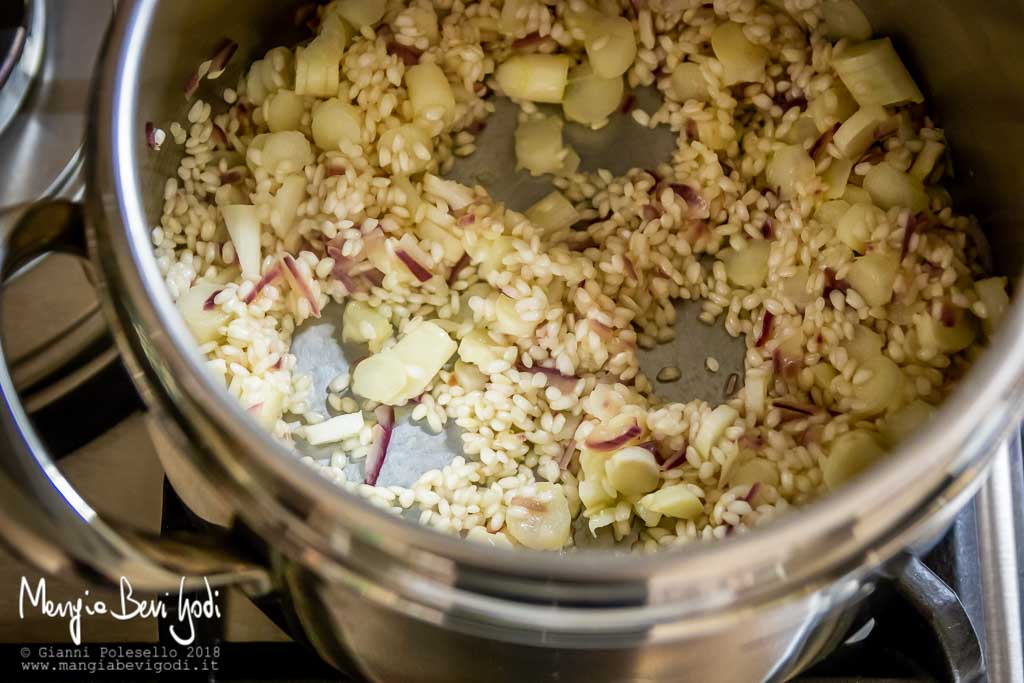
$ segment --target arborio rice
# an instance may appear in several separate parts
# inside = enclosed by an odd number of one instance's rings
[[[847,0],[659,0],[587,4],[579,0],[389,1],[339,0],[303,15],[315,30],[304,46],[272,48],[213,104],[192,95],[212,91],[233,49],[228,43],[190,83],[188,125],[171,124],[170,139],[185,151],[176,177],[166,180],[163,216],[151,236],[162,272],[211,369],[262,425],[286,443],[333,444],[328,461],[305,460],[335,482],[395,511],[414,509],[423,524],[495,545],[556,549],[574,545],[588,531],[648,549],[740,532],[839,487],[929,418],[1006,308],[1005,278],[985,278],[985,243],[972,219],[955,213],[939,182],[950,176],[942,133],[924,113],[918,89],[887,41],[872,42],[864,16]],[[726,403],[664,403],[638,366],[638,349],[688,342],[674,332],[677,300],[701,300],[701,319],[746,340],[745,374]],[[496,96],[511,95],[522,107],[515,141],[521,172],[550,173],[553,194],[523,215],[491,200],[486,190],[443,179],[457,156],[472,154]],[[657,87],[661,108],[630,113],[638,127],[668,126],[678,137],[672,157],[652,169],[579,171],[579,156],[561,141],[562,125],[600,125],[631,106],[633,89]],[[369,357],[329,386],[330,416],[309,411],[311,379],[296,372],[289,344],[297,326],[329,305],[345,305],[345,338],[367,344]],[[466,453],[407,488],[374,486],[397,414],[439,431],[454,420]],[[366,458],[364,481],[346,480],[345,465]],[[562,103],[563,113],[542,112],[533,101]]]

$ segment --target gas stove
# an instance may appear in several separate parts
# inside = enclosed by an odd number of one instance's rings
[[[837,651],[802,676],[800,681],[966,681],[1024,682],[1021,658],[1021,585],[1024,547],[1024,482],[1019,435],[1012,439],[996,461],[992,482],[958,518],[950,531],[920,562],[911,559],[899,574],[884,582]],[[70,257],[51,256],[27,266],[5,290],[3,332],[15,378],[43,436],[68,469],[87,469],[122,461],[163,496],[146,496],[127,514],[136,519],[158,518],[162,532],[203,531],[207,524],[190,513],[164,481],[139,413],[144,409],[116,355],[102,319],[86,266]],[[0,156],[9,172],[0,187],[0,208],[51,196],[80,197],[81,138],[85,129],[91,71],[113,4],[105,0],[6,0],[0,7]],[[327,667],[304,645],[287,638],[283,614],[272,602],[258,606],[269,622],[241,598],[227,603],[220,619],[204,621],[197,642],[221,647],[218,673],[202,675],[209,680],[337,680],[338,673]],[[13,660],[28,636],[12,614],[0,612],[0,667]],[[117,639],[136,643],[173,645],[168,624],[162,622],[155,632],[117,632]],[[103,500],[121,489],[115,478],[101,476],[82,488],[88,500]],[[0,582],[24,572],[12,559],[0,558]],[[95,641],[113,640],[113,633],[95,633]],[[262,629],[243,628],[261,619]]]

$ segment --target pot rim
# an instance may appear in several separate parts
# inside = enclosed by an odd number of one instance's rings
[[[1024,304],[1016,300],[994,343],[939,410],[929,431],[918,433],[870,473],[833,494],[751,533],[709,544],[695,544],[651,554],[614,555],[586,550],[566,555],[482,547],[399,518],[328,482],[292,456],[257,424],[203,368],[200,356],[164,285],[153,255],[137,169],[145,148],[144,121],[139,120],[139,68],[159,0],[125,0],[119,4],[99,72],[89,143],[89,205],[93,255],[105,284],[108,316],[117,319],[119,345],[144,373],[143,383],[188,433],[205,441],[203,447],[234,483],[227,493],[243,502],[242,514],[258,528],[278,530],[278,541],[291,530],[316,543],[318,552],[338,558],[346,553],[330,535],[347,535],[402,560],[452,575],[454,570],[528,577],[549,582],[617,584],[645,580],[650,602],[686,600],[701,596],[727,596],[731,602],[782,591],[865,565],[877,566],[902,549],[903,533],[938,510],[947,500],[947,492],[972,484],[982,472],[992,449],[1023,411],[1024,345],[1014,343],[1024,332]],[[338,525],[328,533],[289,509],[298,498],[319,518]]]

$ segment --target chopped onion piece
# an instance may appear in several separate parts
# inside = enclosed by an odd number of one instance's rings
[[[460,360],[454,363],[453,373],[459,386],[466,391],[481,391],[487,386],[488,378],[476,366]]]
[[[924,182],[932,172],[945,151],[945,147],[942,143],[932,140],[925,140],[921,151],[915,160],[908,174],[919,181]]]
[[[358,29],[364,27],[371,27],[378,23],[384,15],[387,4],[386,0],[335,0],[330,7],[350,24]]]
[[[763,416],[766,411],[768,382],[769,378],[767,373],[762,370],[752,370],[747,372],[745,380],[745,401],[747,410],[750,414],[758,416]]]
[[[882,355],[883,339],[880,335],[864,325],[855,325],[853,337],[844,344],[849,356],[862,365]]]
[[[867,204],[855,204],[848,208],[836,224],[836,232],[838,239],[857,253],[862,254],[866,251],[866,244],[877,224],[877,210],[874,206]]]
[[[257,280],[260,275],[261,249],[260,244],[260,225],[257,207],[249,205],[229,205],[221,207],[221,212],[240,265],[243,278]]]
[[[590,63],[596,75],[608,79],[619,77],[631,68],[636,57],[637,47],[632,23],[624,17],[608,17],[602,16],[590,22],[585,30],[585,49]]]
[[[986,311],[986,316],[983,320],[983,327],[987,336],[991,337],[1000,324],[1009,309],[1010,301],[1006,291],[1007,285],[1007,277],[993,277],[975,282],[975,290]]]
[[[516,301],[504,294],[500,294],[495,305],[496,318],[494,328],[498,332],[522,338],[531,338],[539,321],[524,320],[516,309]]]
[[[897,275],[898,265],[896,259],[888,255],[877,252],[873,252],[858,257],[851,266],[845,280],[857,291],[868,305],[872,307],[885,305],[891,301],[893,294],[893,286]]]
[[[830,490],[835,490],[861,473],[884,456],[884,452],[874,435],[862,430],[854,430],[838,436],[829,446],[827,456],[822,466],[823,479]]]
[[[737,252],[730,249],[726,249],[719,253],[719,257],[724,263],[728,279],[736,286],[751,289],[755,289],[763,285],[768,275],[768,263],[771,245],[768,241],[750,241],[744,250]]]
[[[270,222],[271,226],[278,237],[284,239],[292,229],[297,215],[298,207],[306,196],[306,179],[304,175],[292,175],[285,178],[274,196]]]
[[[854,409],[856,414],[862,416],[873,416],[884,412],[891,405],[901,400],[903,385],[903,375],[898,366],[889,357],[878,355],[861,364],[860,370],[866,370],[871,373],[871,377],[863,383],[853,387],[853,394],[858,403]]]
[[[872,36],[872,27],[864,13],[853,0],[824,0],[822,4],[822,11],[826,29],[826,35],[830,40],[837,41],[844,38],[854,42],[866,41]]]
[[[738,417],[738,412],[731,406],[724,404],[719,406],[705,416],[701,421],[697,436],[694,442],[694,446],[700,454],[706,458],[710,455],[711,448],[717,443],[727,428],[733,424]]]
[[[226,323],[229,315],[220,307],[207,305],[215,295],[223,289],[223,285],[205,280],[196,280],[191,287],[179,296],[176,304],[185,322],[198,344],[204,344],[218,339],[221,335],[221,329]]]
[[[780,482],[780,476],[778,466],[773,462],[763,457],[753,457],[733,468],[725,479],[729,487],[742,486],[752,486],[759,484],[774,486],[778,486]]]
[[[454,115],[455,99],[451,86],[444,72],[436,63],[423,63],[406,69],[404,79],[414,116],[421,117],[430,121],[450,121]]]
[[[390,158],[390,163],[385,163],[385,157],[381,156],[381,166],[390,166],[394,172],[408,176],[424,170],[433,158],[433,141],[429,133],[419,126],[414,124],[403,124],[382,133],[378,141],[378,148],[380,156],[387,154]],[[396,151],[396,142],[399,138],[402,143]]]
[[[607,452],[614,451],[631,443],[641,436],[643,431],[635,419],[619,416],[624,419],[615,419],[609,424],[595,427],[585,441],[585,445],[588,450],[599,452]]]
[[[421,323],[402,337],[392,350],[404,365],[407,377],[406,385],[395,398],[399,401],[408,400],[422,393],[441,369],[456,352],[457,346],[445,330],[435,323],[429,321]]]
[[[280,132],[260,135],[253,139],[249,149],[259,151],[259,165],[272,174],[282,174],[300,171],[315,160],[309,140],[299,131],[282,131]]]
[[[841,154],[848,160],[855,161],[859,159],[875,141],[878,129],[890,119],[889,114],[880,105],[870,105],[862,107],[841,125],[833,139],[834,143]]]
[[[416,229],[421,239],[429,240],[442,247],[444,260],[449,263],[457,263],[465,254],[464,248],[461,241],[450,232],[427,218],[416,225]]]
[[[892,447],[908,439],[925,424],[931,419],[935,412],[934,407],[920,400],[915,400],[887,416],[879,425],[880,432],[887,445]]]
[[[579,220],[580,216],[574,205],[558,190],[554,190],[527,210],[526,215],[534,225],[538,227],[546,234],[569,228]]]
[[[783,199],[790,199],[796,196],[798,184],[805,186],[815,178],[815,163],[802,146],[794,145],[789,145],[775,151],[765,170],[765,176],[769,187],[778,189]]]
[[[403,403],[404,399],[398,399],[407,383],[408,379],[404,364],[394,351],[386,349],[363,360],[356,365],[352,375],[352,390],[355,394],[383,404]]]
[[[703,514],[704,508],[703,504],[697,496],[686,486],[681,484],[669,486],[644,496],[638,501],[637,506],[658,514],[663,515],[677,519],[696,520]]]
[[[833,66],[847,88],[861,106],[877,105],[886,106],[910,102],[919,103],[925,101],[922,94],[896,52],[889,38],[862,43],[849,47],[833,60]]]
[[[858,108],[857,103],[847,89],[840,83],[835,83],[832,87],[828,88],[809,104],[807,112],[814,120],[820,132],[824,132],[833,128],[835,124],[844,122],[856,112]]]
[[[458,348],[459,358],[466,362],[474,364],[484,370],[490,365],[502,359],[503,355],[500,347],[496,345],[487,333],[481,330],[476,330],[462,338]]]
[[[378,423],[372,430],[371,441],[364,464],[364,483],[371,485],[376,485],[385,460],[394,426],[394,411],[392,407],[384,405],[374,410]]]
[[[653,454],[645,448],[634,446],[617,451],[605,464],[605,468],[607,479],[611,486],[621,494],[629,496],[647,493],[655,489],[660,481],[660,474],[657,462]]]
[[[569,539],[572,521],[567,500],[561,486],[551,483],[533,483],[521,489],[512,499],[506,514],[506,523],[510,534],[522,545],[535,550],[556,550],[564,546]]]
[[[393,333],[392,327],[388,319],[362,301],[349,301],[344,309],[342,324],[342,338],[344,342],[375,343],[385,340],[391,337]]]
[[[295,48],[295,92],[300,95],[310,95],[324,98],[338,96],[340,81],[340,65],[348,36],[346,26],[336,14],[330,12],[324,15],[320,34],[308,46]]]
[[[568,78],[568,71],[573,59],[567,55],[530,54],[513,56],[501,63],[496,72],[497,81],[503,92],[511,98],[538,102],[561,103]]]
[[[943,353],[956,353],[969,347],[974,341],[976,337],[976,330],[973,316],[968,312],[961,309],[950,307],[948,315],[953,320],[949,321],[938,320],[931,315],[926,313],[915,316],[915,326],[920,344],[933,348]]]
[[[725,86],[746,82],[759,82],[764,79],[765,68],[768,62],[768,52],[762,47],[754,44],[745,36],[742,26],[734,22],[727,22],[718,26],[711,35],[711,43],[715,56],[723,66]]]
[[[263,115],[271,132],[275,133],[281,131],[296,130],[300,127],[302,116],[305,110],[303,99],[292,90],[282,89],[268,96],[263,104]]]
[[[317,295],[314,291],[313,284],[305,270],[301,268],[292,256],[288,254],[283,254],[282,261],[284,267],[283,271],[286,279],[293,290],[300,294],[309,303],[311,312],[315,317],[320,317],[321,311]]]
[[[320,445],[328,443],[334,443],[358,434],[364,425],[364,420],[361,412],[357,412],[335,416],[320,423],[307,425],[302,429],[306,440],[310,445]]]
[[[557,172],[562,166],[564,158],[562,136],[563,122],[554,116],[520,122],[515,133],[515,149],[518,168],[526,168],[533,176]]]
[[[863,187],[870,195],[875,204],[884,210],[897,207],[908,208],[915,213],[926,210],[929,205],[929,198],[921,182],[887,162],[882,162],[871,169],[865,177]]]
[[[359,145],[361,141],[363,124],[361,112],[354,106],[335,98],[331,98],[319,103],[313,110],[311,127],[313,139],[319,149],[327,151],[338,151],[342,142],[348,142]]]
[[[456,211],[461,211],[474,202],[475,196],[473,189],[455,181],[443,179],[431,173],[426,173],[423,178],[423,187],[424,191],[444,200],[450,208]]]
[[[607,117],[616,111],[622,102],[624,86],[622,76],[606,78],[596,75],[588,64],[584,63],[576,67],[570,72],[562,103],[564,114],[567,119],[586,124],[595,124],[605,121]]]
[[[680,102],[695,101],[707,101],[710,96],[708,82],[703,73],[701,66],[692,62],[680,62],[673,71],[670,79],[671,91]]]

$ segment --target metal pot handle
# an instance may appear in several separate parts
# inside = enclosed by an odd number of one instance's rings
[[[187,543],[145,534],[113,521],[103,520],[60,473],[33,428],[15,390],[0,340],[0,477],[0,535],[17,555],[47,574],[83,579],[104,585],[116,586],[126,577],[135,591],[150,593],[172,592],[204,588],[204,578],[212,586],[237,586],[251,594],[263,594],[271,588],[267,572],[256,563],[233,553],[222,543],[191,539]],[[30,260],[46,252],[59,251],[85,255],[84,211],[80,204],[59,200],[11,209],[0,214],[0,283]]]

